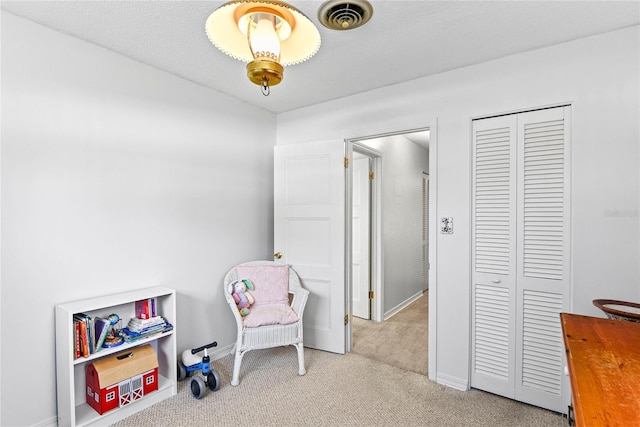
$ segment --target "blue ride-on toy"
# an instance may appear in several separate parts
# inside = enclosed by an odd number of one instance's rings
[[[209,344],[189,350],[185,350],[182,354],[182,360],[178,361],[178,380],[182,380],[191,375],[198,370],[202,371],[202,376],[192,376],[190,382],[190,387],[192,395],[197,399],[201,399],[204,395],[206,387],[213,391],[217,391],[220,386],[220,378],[218,373],[215,369],[211,369],[210,358],[206,350],[218,345],[215,341]],[[196,354],[204,350],[204,355],[201,357]]]

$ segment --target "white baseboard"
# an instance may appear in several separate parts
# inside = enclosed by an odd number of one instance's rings
[[[470,389],[468,381],[463,379],[443,374],[436,374],[436,382],[443,385],[459,390],[463,391],[467,391]]]
[[[420,291],[399,304],[387,312],[384,313],[384,320],[388,319],[399,312],[418,299],[424,295],[424,291]]]
[[[40,422],[31,426],[32,427],[57,427],[57,415],[46,420]]]
[[[220,359],[228,355],[233,353],[235,343],[222,347],[214,347],[207,350],[210,360],[215,360]],[[181,352],[178,355],[178,360],[181,360]],[[198,353],[199,358],[203,353]]]
[[[209,352],[209,357],[210,355],[211,360],[217,360],[222,358],[228,355],[233,353],[235,345],[235,341],[233,344],[230,344],[224,347],[216,347],[216,350],[212,352]]]

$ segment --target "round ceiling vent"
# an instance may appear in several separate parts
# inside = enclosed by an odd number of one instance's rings
[[[318,12],[319,21],[327,28],[335,30],[348,30],[360,27],[367,23],[370,19],[373,13],[373,6],[366,0],[330,0],[322,4]]]

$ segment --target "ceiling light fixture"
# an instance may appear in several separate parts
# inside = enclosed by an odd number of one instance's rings
[[[207,19],[205,28],[209,39],[216,47],[224,53],[247,64],[247,76],[254,83],[261,86],[262,93],[266,96],[270,94],[270,87],[282,82],[284,66],[293,65],[311,58],[318,50],[321,43],[320,34],[312,21],[296,8],[284,2],[276,0],[252,1],[233,0],[219,7]]]

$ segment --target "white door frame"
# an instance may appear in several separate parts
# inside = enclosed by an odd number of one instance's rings
[[[430,132],[429,154],[429,172],[430,178],[429,209],[430,213],[429,236],[429,296],[428,367],[428,376],[430,380],[436,381],[437,375],[437,291],[438,287],[437,274],[437,197],[437,119],[414,121],[405,125],[388,126],[380,129],[367,131],[355,131],[345,136],[345,156],[351,160],[355,143],[360,148],[358,141],[427,130]],[[351,320],[352,276],[350,255],[352,248],[351,212],[352,194],[352,175],[350,169],[346,175],[345,199],[345,253],[349,258],[345,264],[345,290],[347,311]],[[380,298],[374,298],[372,315],[382,313],[382,250],[381,245],[376,245],[376,251],[371,261],[378,264],[374,273],[379,274],[380,281],[379,285],[374,281],[374,290]],[[352,322],[348,321],[345,340],[346,351],[352,351]],[[379,213],[380,192],[374,204],[372,197],[372,204]],[[379,157],[377,176],[381,171],[381,157]],[[375,180],[376,185],[380,185],[381,180]],[[378,216],[377,224],[383,223]]]
[[[429,194],[430,188],[429,173],[423,173],[423,186],[426,181],[427,195],[427,205],[426,224],[427,230],[426,241],[427,239],[426,245],[423,240],[423,251],[426,246],[426,252],[427,257],[424,260],[424,252],[423,255],[423,262],[426,263],[427,274],[426,275],[426,290],[430,289],[429,288],[429,277],[428,273],[429,269],[429,241],[430,237],[429,233],[430,227],[430,221],[431,215],[428,209],[429,207]],[[424,219],[424,207],[423,210],[423,228],[425,223]],[[424,193],[423,195],[423,204],[424,202]]]

